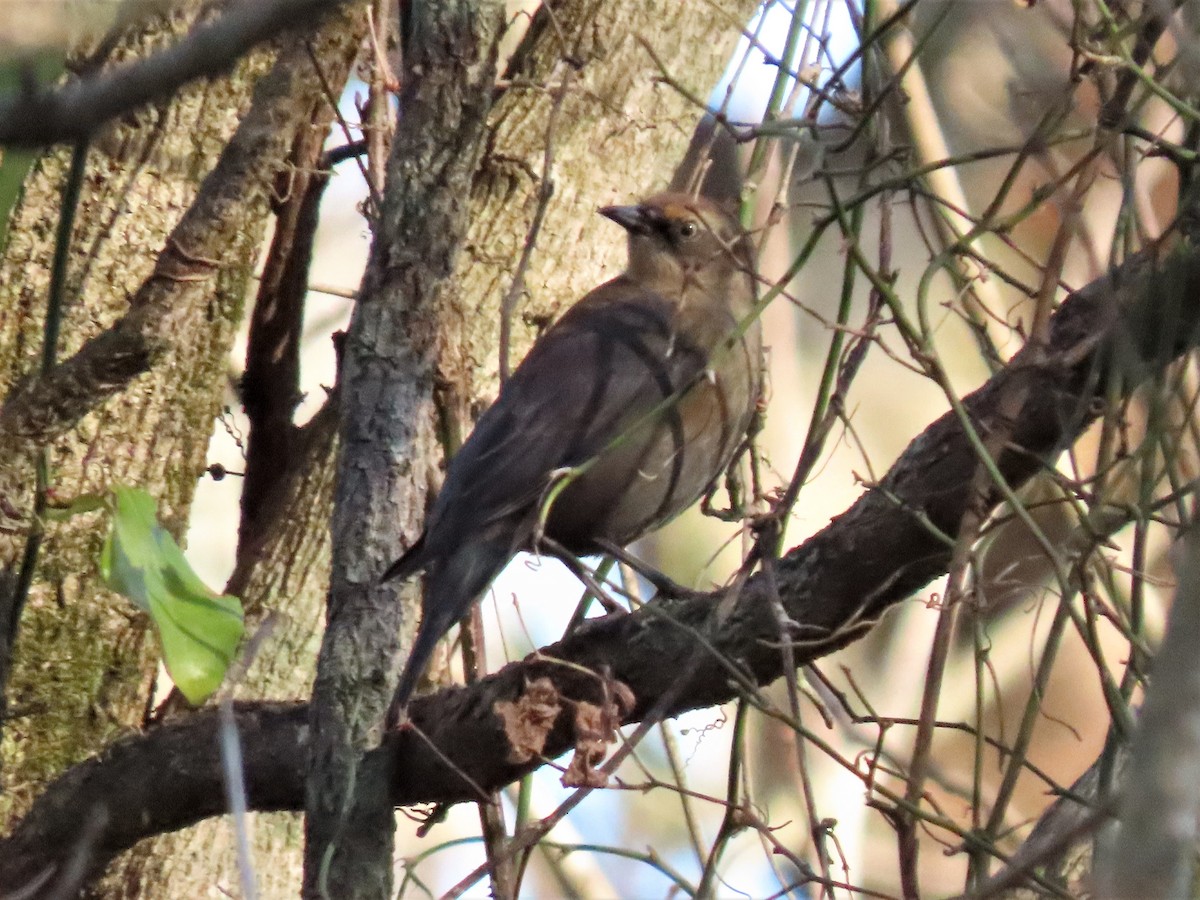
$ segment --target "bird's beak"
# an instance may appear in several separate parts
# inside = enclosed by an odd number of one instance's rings
[[[599,210],[600,214],[610,219],[620,225],[632,234],[649,234],[653,229],[654,223],[644,207],[640,205],[617,205],[604,207]]]

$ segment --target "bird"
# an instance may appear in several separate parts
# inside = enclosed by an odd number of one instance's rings
[[[425,573],[422,617],[390,707],[389,726],[402,722],[412,693],[440,638],[469,611],[517,551],[535,550],[543,536],[560,550],[580,557],[627,545],[691,506],[727,468],[744,438],[761,396],[762,345],[751,239],[731,212],[709,199],[666,191],[633,204],[602,207],[599,213],[626,229],[629,261],[623,273],[587,293],[540,336],[451,460],[421,536],[384,573],[381,582]]]

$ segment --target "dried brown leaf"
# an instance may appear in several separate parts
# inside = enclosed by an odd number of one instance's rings
[[[609,685],[609,694],[604,706],[581,702],[577,705],[573,724],[576,738],[574,756],[560,780],[565,787],[587,787],[598,788],[607,786],[608,776],[597,768],[607,754],[607,746],[616,742],[618,729],[624,717],[634,706],[635,698],[628,686],[613,680]]]
[[[579,703],[576,709],[574,724],[576,738],[574,755],[561,780],[564,787],[604,787],[607,783],[607,776],[596,769],[606,754],[608,744],[616,740],[616,732],[610,717],[602,707],[587,703]]]
[[[516,702],[502,701],[494,704],[494,711],[503,722],[504,730],[510,744],[508,762],[514,764],[526,763],[542,754],[548,736],[562,708],[558,692],[550,678],[541,678],[526,684],[525,690]]]

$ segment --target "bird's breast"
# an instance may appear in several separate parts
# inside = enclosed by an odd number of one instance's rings
[[[694,362],[682,368],[684,377],[660,360],[661,370],[645,380],[650,397],[642,397],[626,412],[618,413],[605,429],[613,436],[558,496],[547,519],[547,533],[562,545],[578,553],[590,552],[598,539],[624,545],[668,521],[694,503],[728,464],[744,435],[757,401],[760,351],[755,326],[739,337],[729,338],[736,325],[727,314],[721,325],[722,339],[702,353],[681,334],[668,339],[665,350],[672,354],[691,354]]]

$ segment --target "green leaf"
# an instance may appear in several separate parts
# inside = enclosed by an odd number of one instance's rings
[[[101,575],[111,589],[122,594],[150,615],[159,635],[165,665],[174,682],[191,703],[200,704],[220,686],[245,629],[239,598],[213,593],[193,571],[172,536],[158,523],[155,499],[140,489],[117,487],[113,489],[112,527],[99,556]]]
[[[64,504],[49,504],[42,514],[45,519],[52,521],[66,521],[78,515],[106,508],[110,506],[108,495],[103,494],[83,494]]]

